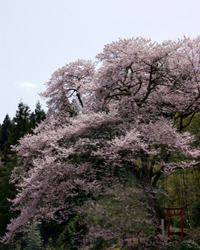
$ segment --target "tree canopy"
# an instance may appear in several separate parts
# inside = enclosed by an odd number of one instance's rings
[[[200,96],[200,36],[195,39],[184,38],[177,41],[165,41],[160,45],[144,38],[121,39],[105,46],[102,52],[96,56],[96,62],[80,60],[68,64],[54,72],[48,82],[46,91],[40,95],[47,99],[48,108],[47,119],[34,130],[34,134],[29,134],[20,140],[15,149],[18,155],[18,163],[13,172],[11,181],[17,185],[18,193],[13,202],[14,208],[20,211],[20,215],[8,225],[8,232],[4,239],[7,242],[13,239],[17,232],[23,231],[31,221],[56,220],[60,222],[68,218],[70,211],[81,207],[91,198],[103,195],[123,181],[120,177],[120,171],[127,171],[135,183],[142,189],[148,204],[147,208],[156,231],[163,215],[156,197],[158,191],[157,184],[163,173],[173,171],[178,168],[191,168],[197,165],[200,154],[200,149],[194,146],[195,137],[188,132],[184,132],[184,128],[190,124],[195,114],[199,112]],[[80,196],[85,197],[81,201]],[[104,236],[105,231],[100,235]]]

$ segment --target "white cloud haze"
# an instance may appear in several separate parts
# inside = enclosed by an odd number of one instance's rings
[[[30,82],[19,82],[15,84],[19,87],[19,88],[27,90],[31,90],[37,88],[37,85]]]

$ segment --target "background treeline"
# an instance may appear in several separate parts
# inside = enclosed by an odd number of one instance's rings
[[[21,100],[17,108],[15,116],[11,119],[7,113],[3,121],[0,125],[0,237],[4,235],[6,230],[6,227],[9,222],[11,218],[15,216],[10,210],[11,203],[7,200],[15,198],[16,191],[13,185],[9,183],[10,176],[14,167],[16,164],[16,154],[12,150],[12,145],[16,145],[21,137],[28,133],[32,133],[32,129],[36,127],[40,122],[44,120],[46,115],[39,102],[36,103],[35,110],[32,112],[27,104],[24,104]],[[4,249],[4,245],[0,245],[0,249]]]

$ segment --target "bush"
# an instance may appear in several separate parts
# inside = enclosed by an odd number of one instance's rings
[[[187,240],[189,241],[184,241],[180,243],[179,248],[179,250],[200,250],[200,246],[195,242],[191,240]]]
[[[189,241],[182,241],[181,243],[173,245],[174,244],[170,244],[162,249],[163,250],[200,250],[200,246],[195,242],[191,240],[187,240]]]
[[[142,243],[142,249],[153,250],[171,250],[170,248],[166,248],[164,247],[168,246],[168,239],[163,237],[162,235],[155,235],[150,237]],[[171,249],[173,250],[177,250],[175,249]]]

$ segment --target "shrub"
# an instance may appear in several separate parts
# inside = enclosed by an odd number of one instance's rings
[[[173,245],[174,244],[170,244],[162,249],[163,250],[200,250],[200,246],[195,242],[191,240],[187,240],[189,241],[182,241],[181,243]]]
[[[185,241],[181,242],[178,249],[181,250],[200,250],[200,246],[195,242],[191,240],[187,240],[189,241]]]

